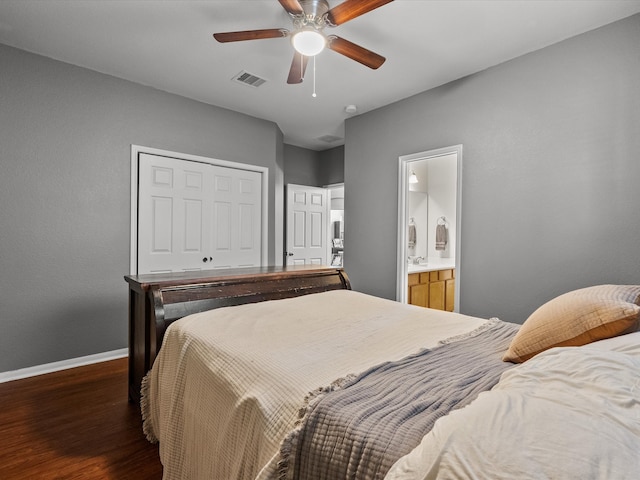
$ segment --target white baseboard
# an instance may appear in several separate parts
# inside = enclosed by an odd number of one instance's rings
[[[122,358],[128,356],[128,348],[116,350],[75,358],[36,366],[0,373],[0,383],[31,377],[44,374],[81,366]]]

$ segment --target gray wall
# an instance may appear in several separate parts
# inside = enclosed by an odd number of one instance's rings
[[[284,180],[285,184],[294,184],[312,186],[322,186],[319,159],[320,152],[315,151],[292,145],[284,144]]]
[[[321,185],[330,185],[344,182],[344,158],[345,146],[339,146],[319,152],[320,165]]]
[[[391,105],[347,120],[345,158],[345,214],[349,221],[349,234],[345,240],[345,266],[355,289],[395,299],[398,156],[463,143],[463,165],[461,251],[461,312],[483,317],[494,316],[520,324],[540,304],[558,294],[576,288],[600,283],[640,284],[640,221],[637,214],[640,201],[640,15],[636,15]]]
[[[282,209],[282,135],[276,124],[215,107],[29,53],[0,45],[0,341],[0,372],[127,347],[127,288],[122,276],[129,273],[130,211],[130,145],[135,144],[268,167],[270,175],[269,222],[269,259],[271,263],[282,250],[282,218],[276,218],[275,199]]]
[[[284,144],[284,174],[285,184],[289,183],[319,187],[344,182],[344,146],[336,147],[322,151],[314,151],[296,146]]]

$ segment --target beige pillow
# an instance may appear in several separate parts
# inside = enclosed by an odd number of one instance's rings
[[[559,346],[578,346],[637,330],[640,324],[640,285],[601,285],[576,290],[559,296],[542,305],[527,319],[513,339],[508,350],[503,357],[504,361],[520,363],[549,348]]]

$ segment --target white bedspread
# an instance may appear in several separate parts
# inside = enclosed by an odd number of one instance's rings
[[[432,348],[442,339],[468,332],[483,324],[485,320],[462,315],[405,305],[355,292],[340,290],[281,300],[224,308],[189,316],[172,324],[166,333],[161,351],[144,383],[142,404],[148,438],[159,440],[165,480],[228,479],[272,478],[281,440],[292,428],[306,393],[351,373],[358,373],[383,361],[398,360],[423,348]]]
[[[551,349],[506,372],[493,390],[483,393],[470,405],[439,420],[414,451],[397,461],[385,478],[389,480],[452,479],[517,479],[522,480],[559,479],[640,479],[640,332],[585,346]]]

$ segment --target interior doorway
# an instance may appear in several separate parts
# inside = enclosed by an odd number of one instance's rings
[[[408,283],[410,270],[415,271],[417,265],[418,269],[438,268],[439,263],[455,270],[454,310],[459,311],[460,287],[461,217],[462,145],[448,147],[416,153],[399,157],[397,280],[396,300],[402,303],[408,303],[409,291]],[[441,238],[437,238],[438,225],[446,225],[447,241],[442,245]],[[415,207],[411,201],[412,191],[420,193],[419,207]],[[430,187],[411,188],[417,177],[416,172],[420,173],[422,184]],[[452,199],[444,199],[434,192],[448,190]],[[416,239],[420,239],[420,247]]]
[[[329,261],[329,235],[330,197],[329,190],[325,188],[292,184],[286,184],[286,247],[284,265],[327,265]]]

